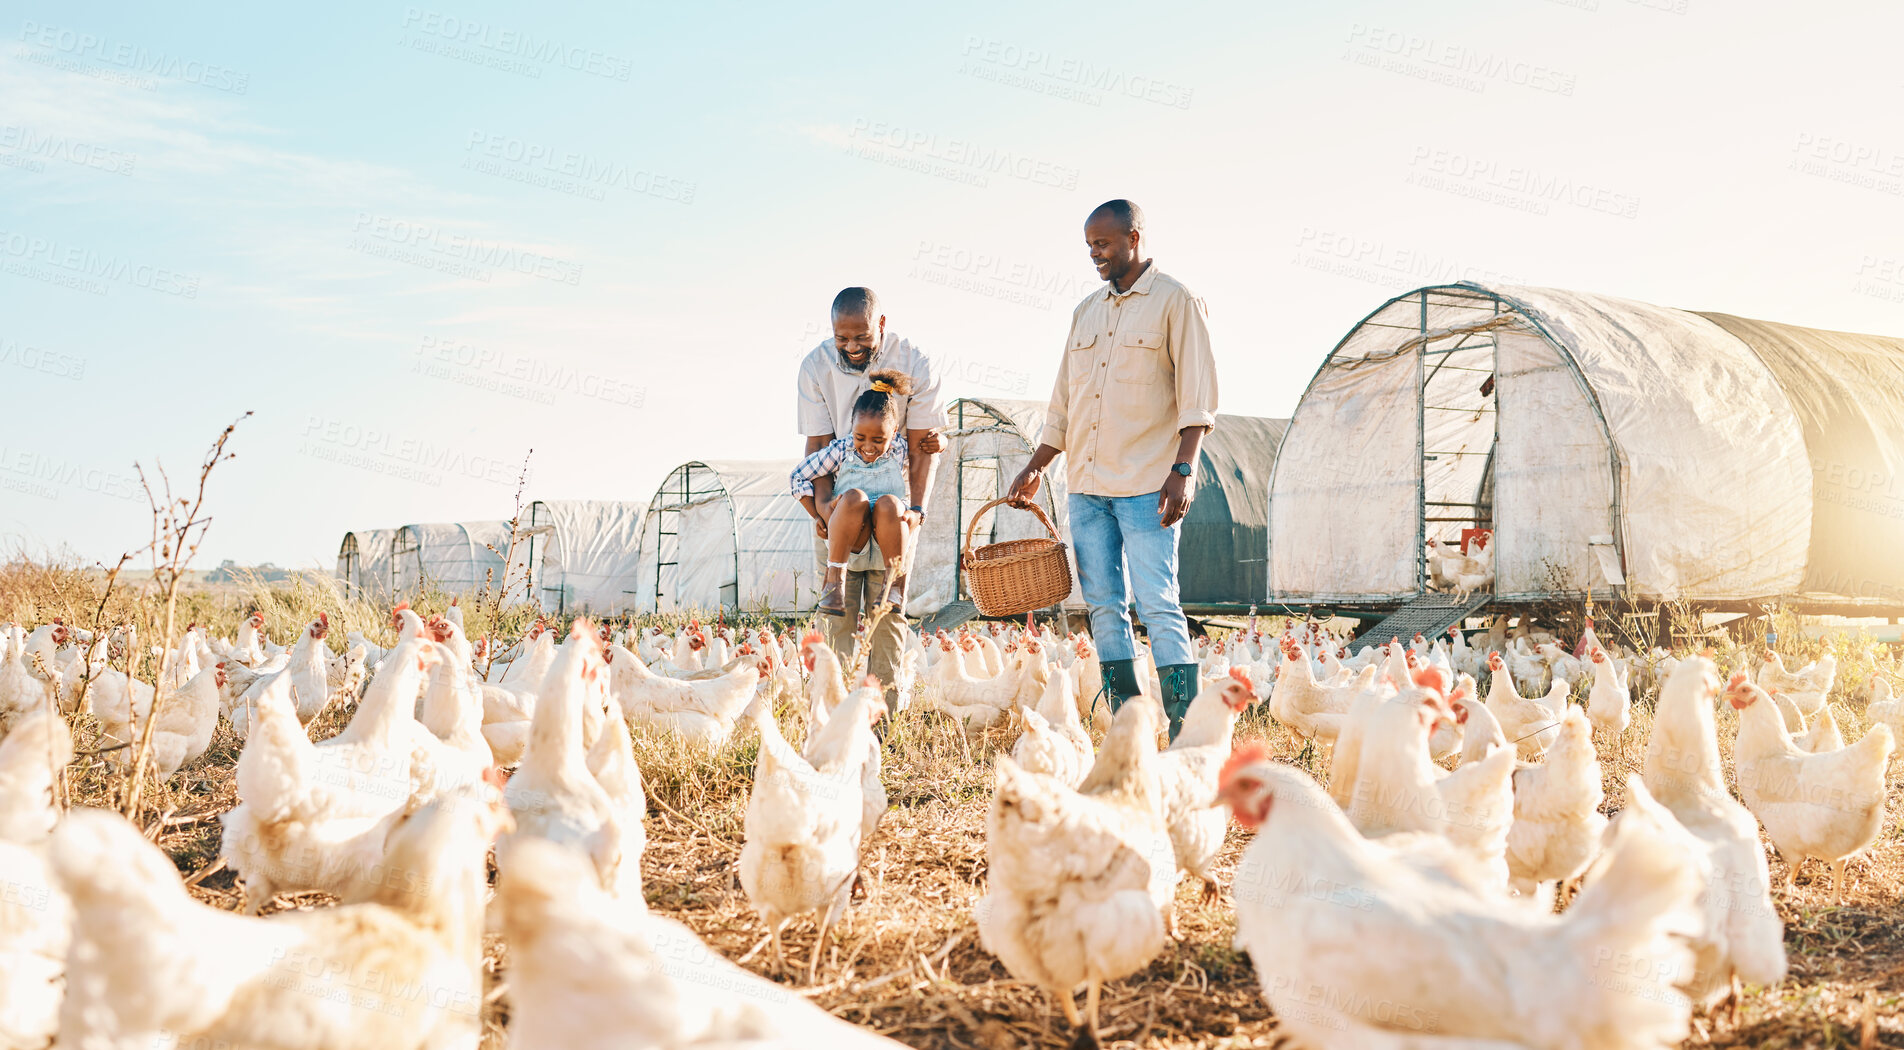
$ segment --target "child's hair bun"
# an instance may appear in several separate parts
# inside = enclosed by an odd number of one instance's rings
[[[910,375],[898,370],[881,370],[870,375],[871,386],[854,403],[854,417],[874,416],[886,419],[896,424],[900,415],[901,399],[912,395],[913,383]]]

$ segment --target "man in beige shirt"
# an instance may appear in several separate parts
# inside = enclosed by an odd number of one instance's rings
[[[1197,667],[1179,598],[1178,549],[1181,525],[1193,495],[1201,440],[1215,424],[1217,384],[1203,301],[1143,256],[1143,211],[1129,200],[1112,200],[1092,212],[1085,225],[1086,242],[1098,274],[1108,282],[1076,307],[1039,447],[1010,487],[1009,496],[1021,505],[1037,494],[1045,467],[1066,453],[1070,531],[1102,669],[1102,686],[1114,709],[1140,691],[1133,629],[1127,612],[1133,598],[1149,635],[1173,741],[1198,684]]]

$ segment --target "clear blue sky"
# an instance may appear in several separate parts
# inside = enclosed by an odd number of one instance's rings
[[[951,394],[1045,396],[1072,304],[1092,286],[1080,223],[1098,201],[1128,195],[1147,208],[1155,258],[1208,300],[1227,412],[1285,416],[1333,340],[1390,294],[1464,277],[1560,286],[1825,327],[1904,334],[1904,78],[1894,58],[1904,16],[1895,3],[1797,6],[1729,0],[1606,0],[1308,4],[600,5],[574,10],[445,0],[440,6],[0,3],[0,542],[108,559],[149,533],[130,465],[159,459],[181,477],[225,422],[252,409],[213,485],[215,526],[200,559],[330,566],[346,529],[510,515],[517,462],[534,446],[529,498],[646,499],[669,468],[687,459],[793,456],[793,372],[841,285],[867,283],[883,294],[892,325],[946,363]]]

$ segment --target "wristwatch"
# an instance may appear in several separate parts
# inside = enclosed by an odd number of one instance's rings
[[[1189,462],[1178,462],[1173,464],[1172,471],[1177,474],[1186,478],[1190,478],[1194,476],[1194,467]]]
[[[926,516],[925,509],[919,505],[912,505],[907,508],[910,512],[916,512],[919,516],[922,523]]]

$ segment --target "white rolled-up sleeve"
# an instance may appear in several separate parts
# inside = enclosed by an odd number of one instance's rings
[[[815,373],[811,354],[801,365],[797,382],[797,426],[801,436],[835,436],[835,421],[827,403],[825,391],[821,377]]]
[[[943,400],[941,380],[929,356],[919,351],[908,373],[913,381],[913,390],[909,398],[905,427],[909,430],[924,430],[945,427],[948,421]]]

